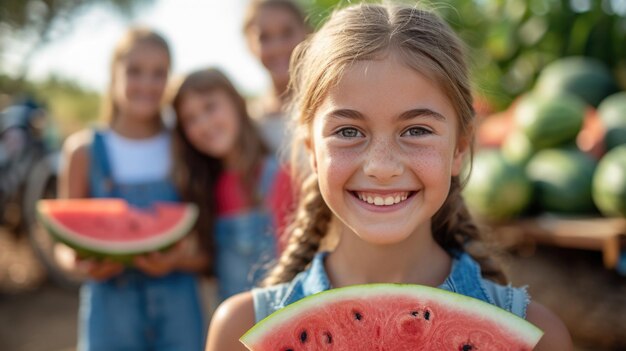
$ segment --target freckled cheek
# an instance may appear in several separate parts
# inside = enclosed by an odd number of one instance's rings
[[[345,184],[349,179],[357,170],[359,157],[353,152],[346,150],[325,147],[321,147],[316,150],[317,164],[317,168],[320,181],[326,183],[328,187],[336,188],[345,186]]]
[[[417,174],[424,183],[438,182],[444,177],[450,177],[451,173],[451,157],[447,151],[433,147],[425,147],[405,153],[409,160],[408,162],[413,172]]]

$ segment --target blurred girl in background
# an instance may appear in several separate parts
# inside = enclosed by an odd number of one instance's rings
[[[225,75],[216,69],[207,69],[192,73],[183,80],[174,96],[173,103],[177,118],[174,140],[175,180],[184,200],[195,203],[201,208],[196,230],[201,233],[203,245],[214,260],[213,265],[218,283],[219,301],[250,288],[264,275],[266,265],[276,257],[278,237],[292,202],[292,195],[289,176],[269,151],[247,113],[245,101]]]
[[[60,198],[123,198],[132,206],[147,208],[157,201],[178,201],[179,197],[170,178],[172,161],[170,148],[171,134],[164,126],[160,111],[171,60],[168,43],[160,36],[148,29],[130,29],[117,45],[113,54],[110,85],[104,105],[104,117],[107,123],[104,129],[83,131],[69,137],[64,146],[64,161],[59,181]],[[204,326],[197,285],[196,273],[207,266],[207,255],[194,249],[193,236],[188,236],[167,252],[158,252],[134,258],[133,267],[126,267],[118,262],[77,259],[75,268],[89,276],[80,291],[79,350],[200,350],[203,344]]]
[[[271,79],[271,89],[252,106],[251,112],[258,124],[264,139],[270,147],[271,151],[275,153],[285,146],[288,139],[286,128],[287,120],[284,109],[288,99],[287,90],[289,79],[289,62],[292,51],[300,42],[304,40],[309,31],[303,12],[296,3],[290,0],[252,0],[249,5],[245,14],[243,30],[250,50],[266,69]]]

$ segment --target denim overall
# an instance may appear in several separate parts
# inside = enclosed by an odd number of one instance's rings
[[[529,296],[524,288],[514,288],[510,286],[502,286],[482,278],[479,265],[467,254],[462,253],[453,258],[451,273],[439,288],[475,298],[497,306],[524,318],[526,317],[526,309],[529,302]],[[308,269],[298,274],[291,282],[265,288],[257,288],[252,290],[255,313],[256,323],[276,311],[307,296],[331,289],[330,283],[324,267],[325,252],[321,252],[316,255]]]
[[[276,244],[272,214],[262,204],[259,208],[227,216],[220,216],[217,220],[215,227],[216,253],[216,269],[218,284],[218,297],[221,301],[237,293],[249,290],[265,275],[267,266],[276,258]],[[258,185],[259,192],[259,199],[263,202],[269,197],[279,166],[277,160],[269,156],[265,161]]]
[[[130,350],[134,351],[153,350],[178,350],[185,351],[202,350],[204,346],[204,326],[196,277],[191,273],[176,272],[157,278],[148,276],[133,268],[127,268],[122,274],[102,282],[89,280],[82,285],[80,293],[79,350],[100,351]],[[90,153],[90,174],[89,178],[90,196],[96,198],[111,197],[124,199],[134,206],[146,208],[156,201],[179,201],[178,195],[170,181],[166,179],[141,183],[127,184],[116,183],[113,179],[109,160],[107,155],[103,132],[95,131]],[[154,155],[159,158],[167,155]]]

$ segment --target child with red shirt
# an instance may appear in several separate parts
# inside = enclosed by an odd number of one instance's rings
[[[174,139],[175,181],[184,200],[196,203],[200,209],[199,220],[196,225],[204,247],[212,254],[213,268],[218,281],[218,292],[220,300],[250,288],[263,276],[268,264],[275,259],[280,233],[285,222],[292,198],[291,183],[287,172],[271,154],[259,135],[247,112],[244,100],[224,74],[214,68],[193,72],[185,78],[174,97],[173,104],[177,117],[177,123]]]

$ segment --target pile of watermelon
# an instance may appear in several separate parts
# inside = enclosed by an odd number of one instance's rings
[[[615,79],[602,62],[590,58],[569,57],[552,62],[543,69],[533,90],[521,96],[505,111],[484,118],[478,130],[479,148],[465,192],[465,198],[472,212],[490,221],[502,221],[525,215],[534,215],[545,212],[565,215],[588,216],[598,215],[626,217],[626,91],[620,91]]]
[[[251,351],[324,350],[347,351],[359,350],[364,351],[372,350],[475,351],[483,350],[512,351],[532,350],[544,333],[525,320],[497,307],[473,298],[426,286],[399,284],[370,284],[334,289],[310,296],[281,309],[258,323],[241,338],[241,342]]]
[[[106,258],[126,263],[130,262],[133,256],[166,249],[174,244],[188,234],[197,219],[198,211],[196,205],[183,203],[157,203],[150,209],[133,208],[122,199],[60,199],[56,200],[40,200],[37,208],[40,221],[55,239],[75,249],[81,257]]]

